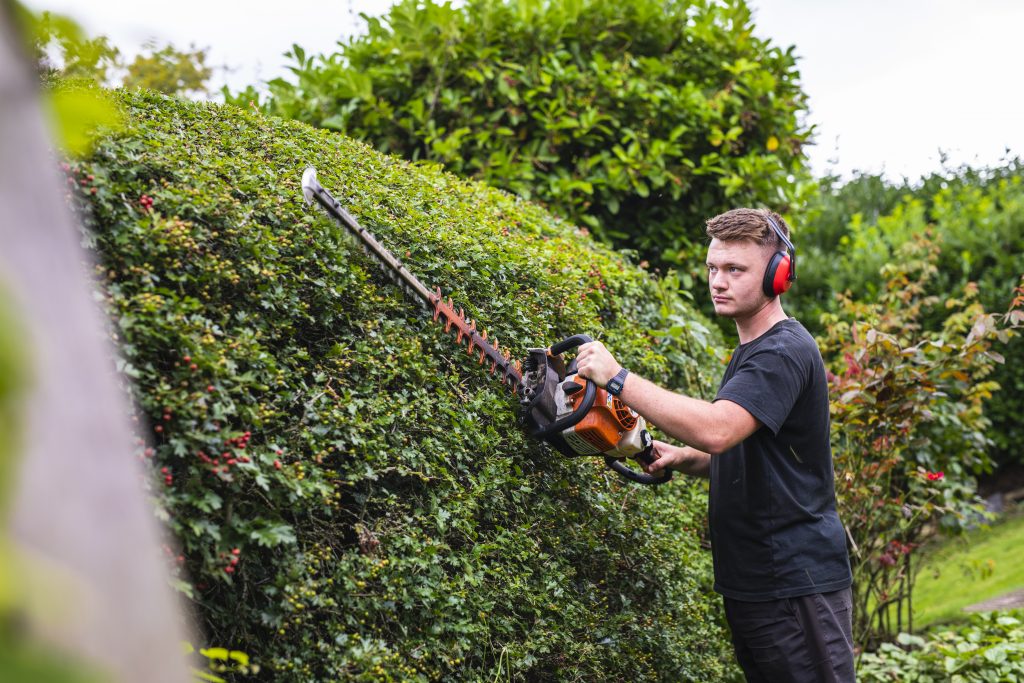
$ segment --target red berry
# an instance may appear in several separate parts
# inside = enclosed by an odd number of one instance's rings
[[[280,470],[282,467],[282,463],[278,460],[274,460],[274,465],[275,469]]]
[[[161,473],[166,475],[169,474],[169,470],[168,467],[164,467],[162,468],[161,469]]]
[[[172,418],[171,414],[167,413],[166,412],[163,416],[164,421],[170,421]]]
[[[191,360],[191,356],[187,355],[185,355],[182,360],[187,363],[190,363],[192,359]]]
[[[194,363],[193,363],[189,365],[190,370],[195,371],[198,369],[198,365]]]
[[[230,564],[232,567],[238,564],[239,560],[239,558],[237,557],[233,557],[230,562]]]
[[[208,385],[206,389],[207,391],[211,393],[215,391],[215,387],[212,385]]]
[[[229,565],[224,568],[224,571],[229,574],[234,572],[234,566]]]
[[[154,430],[158,433],[162,432],[163,431],[163,427],[160,425],[156,425],[154,428]]]
[[[238,548],[233,548],[231,552],[232,552],[232,554],[236,556],[240,554],[240,549]]]

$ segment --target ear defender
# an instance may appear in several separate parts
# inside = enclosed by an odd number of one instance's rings
[[[763,280],[763,290],[766,296],[775,297],[787,291],[796,277],[796,262],[795,247],[782,231],[771,216],[766,213],[765,217],[769,225],[786,247],[786,251],[778,250],[772,255],[765,272]]]

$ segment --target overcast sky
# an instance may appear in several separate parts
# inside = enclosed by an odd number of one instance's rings
[[[831,170],[848,175],[854,170],[885,173],[895,180],[905,175],[913,180],[940,167],[940,149],[948,155],[950,163],[997,165],[1007,154],[1024,156],[1024,55],[1018,36],[1024,23],[1024,2],[1017,0],[788,0],[748,0],[755,13],[756,33],[780,46],[796,45],[803,86],[810,98],[809,123],[816,125],[816,145],[808,150],[813,170],[819,175]],[[365,24],[357,14],[383,15],[391,0],[345,0],[287,3],[258,0],[243,3],[212,0],[26,0],[34,10],[48,9],[71,15],[92,35],[106,34],[130,59],[147,40],[209,49],[209,63],[230,67],[214,78],[217,87],[226,82],[234,89],[287,74],[283,54],[295,42],[309,53],[333,52],[337,40],[363,30]]]

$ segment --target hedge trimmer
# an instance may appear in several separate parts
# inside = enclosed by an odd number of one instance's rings
[[[367,230],[361,226],[333,196],[318,183],[315,169],[309,166],[302,175],[302,189],[307,205],[315,201],[362,244],[367,252],[402,289],[432,312],[434,321],[443,324],[446,333],[454,332],[456,344],[467,344],[467,352],[482,364],[489,364],[490,375],[495,376],[518,397],[522,410],[521,419],[532,436],[550,445],[566,456],[603,456],[607,465],[628,480],[647,485],[661,484],[671,479],[672,473],[666,469],[659,475],[650,475],[628,468],[621,460],[631,457],[646,464],[652,462],[653,443],[644,420],[616,397],[577,374],[574,359],[567,366],[562,355],[593,339],[584,334],[571,336],[547,348],[531,348],[522,363],[512,359],[509,351],[501,348],[497,340],[488,339],[486,332],[478,330],[475,321],[467,319],[463,309],[456,309],[451,298],[445,298],[439,287],[431,291]]]

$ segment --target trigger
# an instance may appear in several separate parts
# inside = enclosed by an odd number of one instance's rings
[[[583,385],[579,384],[572,380],[564,382],[561,386],[562,390],[568,397],[575,393],[584,388]]]

